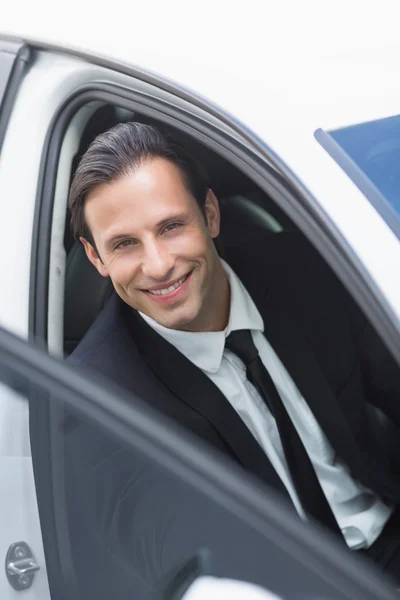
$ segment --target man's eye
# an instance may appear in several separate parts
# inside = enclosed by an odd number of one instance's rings
[[[174,230],[182,225],[181,223],[169,223],[164,229],[165,232]]]
[[[117,250],[125,248],[133,244],[133,240],[123,240],[121,241],[115,245],[114,250]]]

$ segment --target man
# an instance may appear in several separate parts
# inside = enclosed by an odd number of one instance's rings
[[[133,123],[121,124],[97,137],[81,160],[72,183],[69,203],[74,233],[84,246],[88,258],[102,276],[109,277],[116,292],[70,359],[73,364],[101,372],[203,438],[290,499],[300,517],[319,520],[351,548],[369,555],[384,570],[400,578],[400,547],[397,505],[400,500],[400,487],[395,464],[381,440],[371,406],[376,406],[400,426],[398,367],[334,276],[306,241],[296,234],[276,234],[248,246],[226,249],[227,262],[221,259],[215,246],[220,232],[220,209],[201,166],[181,146],[152,127]],[[119,497],[111,492],[116,482],[105,484],[98,500],[105,514],[113,514],[113,524],[102,534],[112,536],[115,547],[121,542],[114,528],[119,516]],[[134,494],[146,494],[146,485],[138,478]],[[152,568],[148,564],[137,569],[146,580]],[[135,540],[134,526],[124,548]]]

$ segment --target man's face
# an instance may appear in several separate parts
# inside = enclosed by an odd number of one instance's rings
[[[218,203],[213,193],[209,190],[206,202],[206,219],[202,213],[196,201],[184,184],[181,171],[172,163],[164,159],[156,158],[144,163],[136,170],[112,183],[100,185],[89,194],[85,204],[85,216],[95,242],[99,256],[87,240],[82,239],[88,257],[102,275],[110,277],[117,293],[127,304],[147,315],[166,327],[190,331],[223,330],[227,321],[229,308],[229,287],[212,239],[219,235],[219,212]]]

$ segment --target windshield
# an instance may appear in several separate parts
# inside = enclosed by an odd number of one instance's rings
[[[351,126],[331,131],[327,133],[320,130],[316,131],[316,138],[337,161],[360,188],[400,238],[400,116],[396,116]],[[364,178],[365,174],[370,183]]]

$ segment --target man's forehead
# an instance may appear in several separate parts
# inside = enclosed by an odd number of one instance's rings
[[[87,194],[85,202],[85,211],[92,212],[97,207],[102,211],[107,209],[111,212],[121,210],[125,205],[139,208],[143,208],[145,202],[152,200],[161,207],[163,203],[174,201],[182,201],[193,198],[178,167],[164,160],[158,166],[151,163],[121,177],[113,181],[102,183],[95,187]],[[171,166],[164,167],[164,163]],[[154,205],[149,208],[154,209]]]
[[[186,178],[184,173],[181,168],[171,161],[160,157],[156,157],[143,160],[137,165],[133,166],[109,181],[101,183],[93,188],[87,195],[87,199],[100,194],[106,194],[110,191],[125,190],[129,192],[129,188],[146,188],[169,185],[186,188]]]

